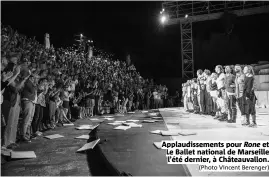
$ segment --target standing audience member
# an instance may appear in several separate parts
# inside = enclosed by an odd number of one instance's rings
[[[158,94],[157,89],[154,89],[153,93],[152,93],[154,101],[153,100],[154,104],[154,109],[158,109],[158,101],[159,103],[158,98]]]
[[[133,65],[127,66],[125,62],[118,61],[113,61],[111,57],[103,53],[97,54],[89,60],[85,60],[85,52],[72,49],[55,49],[51,47],[46,48],[33,39],[29,39],[24,36],[14,32],[10,27],[6,27],[2,25],[1,32],[1,96],[1,118],[2,138],[4,147],[12,148],[16,146],[16,136],[19,129],[21,142],[29,142],[43,131],[63,125],[63,123],[70,123],[72,116],[82,118],[86,118],[85,106],[89,107],[88,116],[98,115],[101,113],[110,113],[112,108],[125,112],[135,109],[142,109],[142,106],[148,109],[155,106],[150,103],[151,95],[150,89],[157,88],[161,95],[163,95],[163,86],[158,86],[153,82],[142,78]],[[93,78],[88,91],[87,99],[83,90],[87,87],[86,82],[89,78]],[[164,105],[159,103],[165,101],[165,98],[158,98],[157,108]],[[140,88],[145,88],[149,91],[146,97]],[[120,90],[126,89],[124,93],[116,93]],[[136,94],[135,103],[133,97],[129,94]],[[78,116],[73,113],[80,109]],[[21,120],[19,123],[19,115],[21,112]],[[19,51],[19,55],[13,53]],[[89,101],[87,106],[85,100]],[[111,91],[113,91],[113,100]],[[70,107],[74,108],[71,111]]]
[[[47,91],[46,82],[47,82],[45,78],[43,78],[39,80],[37,91],[37,100],[35,106],[35,111],[33,120],[31,126],[32,124],[32,131],[33,129],[32,136],[33,138],[37,136],[41,136],[42,134],[41,132],[47,129],[47,126],[45,125],[44,110],[46,106],[45,99],[45,95]]]
[[[14,63],[14,65],[15,69],[11,69],[12,73],[15,73],[12,75],[16,76],[16,79],[11,82],[8,83],[5,89],[4,99],[8,101],[3,101],[3,105],[6,104],[8,109],[4,110],[3,111],[4,116],[6,125],[4,131],[3,143],[3,147],[9,148],[12,149],[16,147],[17,147],[16,141],[17,139],[17,133],[19,120],[19,116],[21,108],[20,104],[21,100],[21,96],[20,92],[24,85],[26,80],[28,79],[28,75],[25,76],[25,74],[21,75],[24,77],[17,77],[18,75],[21,71],[21,67],[19,65],[15,66],[17,62],[14,62],[15,58],[12,63]]]
[[[59,93],[60,90],[56,88],[54,80],[52,80],[49,86],[48,96],[49,98],[49,116],[51,124],[52,129],[54,129],[56,126],[56,108],[57,110],[56,103],[56,94]]]
[[[34,116],[35,110],[35,105],[37,101],[37,85],[39,78],[39,76],[35,74],[34,74],[30,76],[25,83],[24,87],[22,91],[22,103],[21,101],[22,109],[22,113],[21,136],[22,136],[21,139],[23,142],[31,142],[30,140],[31,136],[30,127]]]

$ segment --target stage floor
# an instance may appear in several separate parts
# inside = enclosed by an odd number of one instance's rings
[[[184,112],[182,108],[172,108],[170,109],[160,109],[160,114],[162,115],[164,122],[148,123],[138,123],[144,126],[141,128],[133,128],[126,130],[114,130],[114,126],[106,124],[114,121],[104,121],[98,128],[97,134],[100,138],[102,142],[98,146],[107,159],[117,170],[126,172],[134,176],[185,176],[190,173],[193,176],[243,176],[269,176],[269,173],[259,173],[255,172],[251,173],[200,173],[195,165],[168,165],[166,160],[165,151],[156,149],[152,142],[158,142],[162,140],[168,140],[171,138],[177,140],[183,139],[190,140],[222,140],[229,139],[248,140],[246,139],[268,140],[268,136],[262,136],[261,132],[269,130],[269,122],[268,115],[259,115],[260,111],[269,113],[269,109],[259,110],[257,116],[258,128],[243,128],[240,123],[230,124],[223,122],[219,122],[211,117],[191,114]],[[82,176],[96,175],[91,172],[91,167],[89,163],[89,158],[102,158],[90,156],[86,153],[76,153],[77,150],[85,144],[87,140],[74,139],[78,136],[89,134],[90,130],[76,130],[74,126],[69,126],[59,128],[45,132],[43,136],[57,134],[63,135],[64,138],[49,140],[43,137],[39,137],[30,144],[22,144],[15,150],[19,151],[26,150],[30,150],[35,151],[37,158],[12,161],[7,162],[1,166],[1,175],[6,176]],[[198,134],[194,136],[177,136],[167,137],[149,133],[149,131],[157,129],[162,130],[168,130],[190,129]],[[122,120],[133,119],[144,120],[147,115],[138,112],[134,114],[127,114],[124,116],[114,116],[116,120]],[[75,122],[75,126],[85,124],[97,124],[89,119],[82,119]],[[99,119],[102,117],[95,117]]]
[[[257,108],[257,128],[251,128],[242,126],[241,123],[242,120],[238,118],[236,123],[231,124],[226,122],[221,122],[212,118],[212,116],[192,114],[193,113],[187,113],[181,108],[169,108],[165,109],[160,109],[160,112],[166,124],[166,126],[170,131],[177,130],[183,130],[188,132],[197,133],[193,136],[172,136],[172,140],[219,140],[261,140],[268,141],[269,139],[269,131],[269,108]],[[269,172],[199,172],[198,165],[187,165],[188,170],[192,176],[269,176]]]
[[[114,130],[114,126],[103,123],[99,126],[98,136],[102,140],[106,139],[107,141],[99,145],[102,151],[106,157],[109,162],[113,164],[116,169],[129,173],[134,176],[186,176],[187,174],[183,166],[178,164],[172,165],[168,165],[166,157],[166,151],[157,149],[153,144],[155,142],[159,142],[163,140],[170,140],[170,136],[162,136],[155,134],[150,133],[149,131],[158,130],[168,130],[162,118],[160,122],[150,123],[140,123],[144,120],[148,118],[147,114],[139,113],[134,114],[130,114],[125,117],[117,117],[117,120],[121,121],[125,121],[129,119],[140,120],[138,124],[142,124],[142,128],[132,128],[125,130]]]

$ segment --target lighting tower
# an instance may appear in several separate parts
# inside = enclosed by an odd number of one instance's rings
[[[174,1],[170,2],[166,2],[162,3],[163,10],[161,13],[161,22],[165,25],[169,25],[180,24],[181,30],[181,49],[182,71],[182,78],[194,78],[194,63],[193,46],[192,23],[200,21],[213,20],[221,18],[224,14],[224,12],[228,12],[237,16],[243,16],[264,13],[269,13],[269,2],[263,1],[264,2],[254,1]]]

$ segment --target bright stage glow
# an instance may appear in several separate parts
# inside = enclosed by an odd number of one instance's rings
[[[185,18],[188,18],[188,14],[187,15],[186,13]]]
[[[83,37],[83,34],[80,34],[81,37]]]
[[[167,20],[166,16],[162,15],[164,16],[161,16],[161,20],[160,18],[161,22],[161,23],[165,23]]]

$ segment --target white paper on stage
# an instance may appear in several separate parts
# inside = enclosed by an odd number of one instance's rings
[[[123,125],[129,126],[133,128],[141,128],[143,126],[141,124],[131,123],[123,123]]]
[[[126,130],[132,127],[128,126],[117,126],[119,127],[115,127],[114,129],[121,130]]]
[[[96,118],[91,118],[90,120],[97,121],[101,120]]]
[[[155,131],[150,131],[150,133],[155,134],[161,134],[161,130],[153,130]]]
[[[184,131],[179,131],[178,134],[184,136],[198,135],[197,134],[196,132],[186,131],[182,130]]]
[[[101,116],[104,118],[111,118],[115,116],[113,116]]]
[[[105,118],[103,119],[110,120],[114,120],[116,118]]]
[[[115,123],[125,123],[127,121],[115,121]]]
[[[178,132],[170,131],[161,131],[161,134],[164,136],[178,136],[179,135]]]
[[[1,155],[6,156],[11,156],[11,154],[12,150],[10,149],[1,149]]]
[[[100,123],[106,121],[104,119],[100,119],[94,118],[89,120],[93,121],[91,122],[95,122]]]
[[[153,119],[162,119],[162,117],[150,117]]]
[[[58,134],[54,134],[54,135],[43,136],[46,138],[51,139],[55,139],[65,137],[63,136]]]
[[[27,159],[36,158],[36,155],[34,151],[12,151],[11,154],[11,158],[14,159]]]
[[[93,149],[100,140],[101,139],[97,139],[97,140],[87,143],[82,147],[76,151],[78,152],[87,151],[85,150]]]
[[[110,125],[121,125],[123,123],[118,122],[115,122],[111,123],[107,123]]]
[[[63,126],[74,126],[74,124],[72,123],[68,124],[63,124]]]
[[[138,122],[140,120],[135,120],[129,119],[131,120],[125,120],[128,122]]]
[[[81,130],[92,130],[99,126],[99,124],[97,125],[82,125],[78,127],[76,127],[76,129]]]
[[[157,149],[161,149],[162,147],[162,142],[155,142],[153,143],[154,145]]]
[[[143,120],[144,123],[155,123],[155,120]]]
[[[88,135],[81,135],[81,136],[74,138],[77,139],[83,139],[87,140],[91,137]]]

